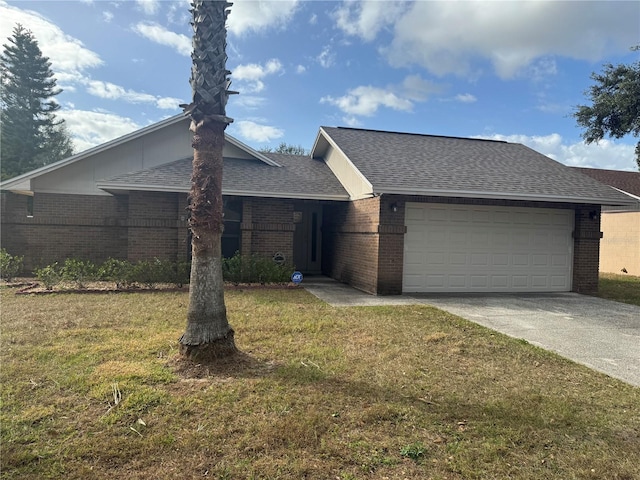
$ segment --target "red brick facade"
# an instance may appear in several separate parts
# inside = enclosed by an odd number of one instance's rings
[[[401,293],[403,263],[405,202],[423,202],[455,204],[574,209],[576,213],[574,235],[573,291],[580,293],[596,293],[598,286],[598,272],[600,228],[600,207],[592,205],[579,206],[571,204],[459,198],[385,195],[378,197],[325,207],[325,223],[323,233],[323,270],[325,274],[370,293],[385,295]]]
[[[133,261],[157,258],[183,261],[190,255],[187,222],[187,194],[134,191],[122,196],[68,195],[36,193],[33,199],[33,215],[28,215],[28,197],[9,193],[2,194],[2,213],[1,244],[11,255],[24,255],[26,271],[69,258],[85,259],[99,263],[111,257]],[[293,257],[293,201],[280,199],[260,199],[244,198],[242,208],[241,236],[238,247],[243,254],[257,253],[271,257],[276,253],[282,253],[288,261]]]
[[[80,258],[100,262],[110,257],[127,259],[132,261],[151,258],[186,259],[189,253],[186,204],[187,194],[155,192],[132,192],[127,196],[68,195],[37,193],[33,200],[33,216],[27,216],[27,197],[9,193],[2,194],[1,244],[11,255],[25,255],[25,267],[29,270],[67,258]],[[405,202],[424,202],[575,209],[573,291],[581,293],[597,292],[600,230],[600,207],[596,205],[577,206],[572,204],[433,197],[384,195],[357,201],[326,203],[323,212],[322,239],[322,273],[370,293],[385,295],[401,293],[405,226],[404,221]],[[280,252],[288,262],[293,258],[295,225],[293,221],[294,201],[289,199],[246,198],[242,199],[242,214],[238,247],[242,254],[256,253],[270,257]]]

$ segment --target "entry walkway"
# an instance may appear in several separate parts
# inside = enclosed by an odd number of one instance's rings
[[[451,295],[417,294],[390,296],[373,296],[325,277],[310,277],[302,282],[305,289],[322,300],[336,307],[428,304],[505,334],[516,337],[636,386],[640,386],[640,307],[572,293],[546,294],[475,294]]]

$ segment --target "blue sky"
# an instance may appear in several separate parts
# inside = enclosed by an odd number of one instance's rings
[[[590,72],[600,71],[603,64],[637,62],[639,53],[629,49],[640,42],[640,2],[517,1],[511,2],[481,1],[350,1],[235,0],[228,22],[227,68],[232,71],[232,89],[241,91],[227,104],[227,114],[236,120],[226,131],[254,148],[276,147],[281,141],[310,148],[321,125],[342,126],[454,136],[494,138],[523,143],[568,165],[636,170],[633,137],[586,146],[571,114],[575,106],[586,102],[583,92],[591,85]],[[16,22],[33,31],[64,92],[56,98],[79,151],[182,112],[177,105],[190,102],[191,33],[188,0],[66,1],[0,1],[0,35],[4,45]]]

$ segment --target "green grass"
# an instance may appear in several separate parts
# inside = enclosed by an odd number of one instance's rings
[[[18,296],[3,288],[0,341],[1,435],[0,476],[4,479],[160,479],[185,478],[246,479],[603,479],[635,480],[640,474],[640,390],[527,344],[498,334],[428,306],[332,308],[301,290],[254,290],[226,292],[227,307],[241,353],[232,361],[211,365],[189,365],[177,358],[177,340],[184,326],[188,296],[181,292],[147,294]]]
[[[640,277],[627,275],[609,274],[600,274],[598,296],[608,299],[640,306]]]

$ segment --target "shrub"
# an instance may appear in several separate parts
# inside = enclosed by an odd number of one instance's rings
[[[133,283],[132,279],[133,271],[133,263],[124,260],[109,258],[98,269],[97,275],[100,280],[115,282],[116,288],[120,289],[129,287]]]
[[[9,282],[23,271],[23,264],[24,256],[14,256],[10,254],[4,249],[0,249],[0,277],[6,281]]]
[[[36,269],[34,273],[40,282],[42,282],[47,290],[50,290],[61,281],[62,276],[61,275],[57,262],[46,266],[40,269]]]
[[[133,267],[132,274],[132,280],[137,283],[141,283],[149,288],[154,288],[157,283],[172,283],[176,275],[174,273],[174,262],[166,260],[155,259],[151,261],[145,260],[138,261]]]
[[[282,283],[287,282],[293,269],[288,265],[279,265],[269,258],[255,254],[248,256],[243,256],[238,253],[229,259],[223,259],[223,274],[224,280],[235,283]]]
[[[185,285],[190,283],[190,279],[191,263],[187,261],[174,262],[173,267],[171,283],[173,283],[176,287],[180,288]]]
[[[85,288],[85,282],[95,279],[97,275],[96,267],[92,262],[75,259],[66,259],[60,270],[63,279],[68,281],[75,282],[78,288]]]

